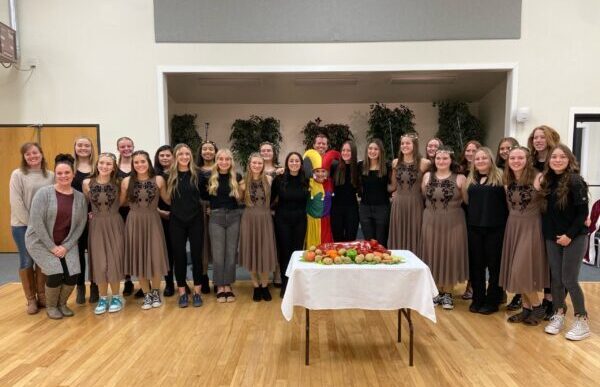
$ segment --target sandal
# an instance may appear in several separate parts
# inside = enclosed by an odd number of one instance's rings
[[[236,299],[234,293],[230,291],[231,292],[226,292],[226,302],[229,303],[235,302]]]
[[[217,300],[218,303],[223,303],[227,301],[227,293],[225,292],[220,292],[216,294]]]
[[[523,323],[530,326],[537,326],[544,319],[545,313],[545,306],[541,305],[537,305],[539,306],[534,307],[528,317],[523,320]]]
[[[523,308],[522,311],[509,317],[507,321],[511,323],[520,323],[524,321],[532,312],[532,310],[527,308]]]

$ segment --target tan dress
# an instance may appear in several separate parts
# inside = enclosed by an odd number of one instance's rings
[[[532,185],[519,185],[514,183],[507,187],[507,198],[509,213],[504,237],[500,271],[500,286],[512,293],[529,293],[541,290],[549,285],[549,270],[545,250],[545,246],[542,232],[540,206],[540,195]]]
[[[157,208],[159,199],[159,189],[156,183],[156,177],[147,180],[135,182],[134,191],[135,202],[129,202],[130,210],[126,220],[125,245],[125,272],[139,277],[148,278],[155,276],[163,276],[167,274],[169,269],[164,233]]]
[[[125,226],[119,211],[119,190],[117,185],[111,183],[101,184],[92,179],[89,186],[89,199],[93,215],[89,222],[88,244],[89,258],[89,275],[92,282],[105,283],[121,281],[124,275],[124,246]]]
[[[395,177],[397,184],[397,188],[392,200],[390,216],[390,227],[387,248],[392,249],[409,250],[418,255],[421,239],[422,220],[424,205],[421,190],[422,175],[416,163],[407,164],[399,162],[395,172]]]
[[[456,182],[457,175],[453,174],[445,179],[438,179],[433,172],[425,190],[426,206],[423,214],[421,252],[421,258],[430,268],[433,278],[438,286],[452,286],[457,283],[465,281],[468,276],[468,259],[467,230],[464,212],[461,207],[462,198]]]
[[[271,272],[275,270],[277,261],[276,246],[273,222],[270,209],[267,206],[265,192],[261,181],[252,181],[249,187],[252,206],[246,206],[242,215],[240,227],[239,258],[241,265],[251,272]]]

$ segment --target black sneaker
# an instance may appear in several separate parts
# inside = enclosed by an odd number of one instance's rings
[[[134,286],[131,280],[126,280],[124,284],[124,288],[122,293],[124,297],[125,296],[129,296],[133,293],[134,289]]]
[[[266,287],[261,288],[262,298],[265,301],[271,301],[272,299],[272,297],[268,288],[268,286],[264,286]]]
[[[76,303],[80,305],[81,305],[85,304],[85,300],[86,290],[85,285],[77,285],[76,289],[77,289],[76,299]]]
[[[520,309],[522,306],[522,299],[521,294],[515,294],[510,303],[506,306],[507,310],[515,311],[516,310]]]
[[[164,289],[163,294],[164,297],[170,297],[174,295],[174,283],[170,282],[172,283],[167,282]]]
[[[135,298],[137,299],[142,298],[144,297],[144,293],[142,289],[140,288],[134,295]]]
[[[498,305],[486,304],[484,304],[478,311],[480,314],[489,315],[499,311],[499,309]]]
[[[209,278],[208,275],[204,274],[206,275],[202,275],[201,282],[201,293],[204,294],[209,294],[210,292]]]
[[[262,287],[260,286],[258,287],[254,287],[253,296],[253,301],[258,302],[262,300]]]
[[[545,298],[542,302],[542,306],[544,309],[544,315],[543,320],[545,321],[549,321],[549,319],[553,316],[554,312],[553,302],[546,299]]]
[[[472,302],[469,307],[469,311],[472,313],[479,313],[480,309],[482,308],[482,304],[477,302]]]

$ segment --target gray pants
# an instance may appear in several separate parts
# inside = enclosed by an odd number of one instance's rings
[[[241,209],[230,210],[224,209],[218,209],[210,211],[209,228],[209,233],[211,244],[213,264],[213,283],[218,286],[230,285],[235,282],[236,270],[236,255],[238,246],[240,222],[242,213]]]
[[[561,308],[565,311],[565,300],[566,296],[565,289],[569,292],[574,309],[574,314],[584,316],[587,314],[585,309],[583,292],[579,285],[578,278],[580,269],[587,245],[587,235],[579,235],[571,241],[569,245],[565,247],[559,245],[554,241],[546,240],[547,255],[551,273],[551,285],[554,308],[557,310]]]

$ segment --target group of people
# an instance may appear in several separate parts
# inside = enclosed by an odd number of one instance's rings
[[[235,302],[233,287],[238,262],[251,273],[254,301],[270,301],[269,274],[282,281],[281,295],[285,294],[287,265],[293,251],[326,242],[356,240],[359,224],[365,239],[374,239],[391,249],[411,250],[429,266],[440,292],[433,302],[450,311],[454,307],[452,290],[457,283],[469,281],[463,298],[472,298],[470,312],[488,314],[498,311],[508,292],[516,294],[508,308],[521,310],[507,321],[535,325],[548,318],[547,333],[557,334],[565,327],[567,290],[571,296],[576,319],[565,337],[578,341],[590,335],[578,273],[587,245],[588,190],[571,150],[560,142],[559,133],[546,125],[533,129],[525,147],[512,138],[501,139],[496,155],[476,141],[468,142],[459,158],[436,137],[427,142],[425,155],[421,156],[417,133],[402,135],[396,159],[388,163],[381,140],[369,139],[361,162],[354,141],[345,141],[339,150],[330,150],[327,135],[318,134],[311,149],[302,154],[291,151],[279,167],[274,146],[266,141],[249,157],[244,177],[237,172],[231,151],[208,141],[203,142],[196,156],[186,144],[159,147],[153,162],[146,151],[134,151],[134,141],[125,136],[117,140],[118,156],[102,152],[96,158],[92,141],[82,136],[75,141],[73,155],[57,155],[53,172],[48,170],[40,144],[26,143],[21,147],[22,165],[10,176],[11,226],[20,255],[20,274],[30,314],[45,306],[50,319],[74,315],[65,302],[77,284],[77,303],[85,302],[85,250],[89,253],[90,302],[97,302],[95,313],[117,312],[125,306],[119,285],[125,278],[124,295],[133,294],[132,275],[139,279],[144,310],[162,306],[159,288],[163,277],[166,283],[163,296],[173,295],[176,281],[180,307],[202,306],[201,293],[210,293],[207,265],[212,262],[214,287],[218,303]],[[193,288],[187,288],[187,242],[190,247]],[[543,301],[537,294],[546,288]]]

